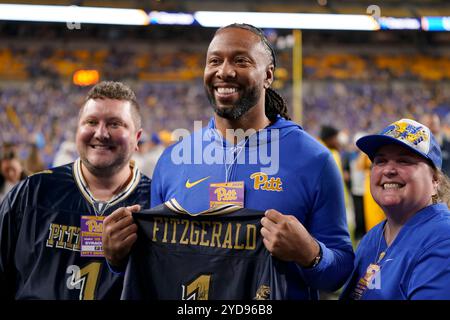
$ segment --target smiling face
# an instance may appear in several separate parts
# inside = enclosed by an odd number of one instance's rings
[[[232,120],[238,119],[255,105],[264,105],[264,89],[267,89],[273,81],[273,66],[270,61],[270,58],[259,37],[251,31],[239,28],[225,28],[217,33],[211,42],[207,52],[206,65],[204,73],[204,84],[206,92],[215,112],[221,117]]]
[[[77,148],[83,165],[94,175],[99,176],[106,176],[116,173],[128,164],[134,151],[137,150],[137,143],[140,137],[142,130],[137,130],[133,121],[132,114],[132,106],[129,101],[113,99],[91,99],[86,102],[80,115],[76,137]]]
[[[375,200],[383,209],[385,213],[394,212],[404,215],[406,217],[414,214],[423,208],[431,204],[431,195],[436,194],[437,184],[437,179],[433,172],[433,170],[425,159],[403,147],[396,145],[386,145],[379,149],[374,158],[371,173],[371,179],[370,184],[372,196]]]

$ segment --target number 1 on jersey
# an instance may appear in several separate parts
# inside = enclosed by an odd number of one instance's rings
[[[209,300],[209,292],[211,279],[211,275],[201,275],[196,278],[188,284],[182,286],[183,291],[182,296],[182,300]]]
[[[100,270],[102,263],[100,262],[93,262],[80,269],[78,265],[71,265],[67,268],[66,273],[70,274],[67,280],[66,284],[68,289],[79,289],[80,291],[79,300],[95,300],[95,290],[97,286]]]

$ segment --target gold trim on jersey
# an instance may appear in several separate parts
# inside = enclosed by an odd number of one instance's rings
[[[231,213],[237,211],[237,210],[242,209],[242,207],[232,204],[227,204],[221,205],[202,211],[198,213],[191,213],[182,207],[175,198],[172,198],[164,203],[168,208],[175,212],[179,214],[185,214],[193,216],[204,215],[212,216],[213,215],[222,215]]]
[[[86,182],[83,176],[81,168],[81,159],[79,158],[73,163],[73,175],[77,186],[81,193],[88,202],[95,208],[96,214],[99,213],[98,215],[103,215],[107,208],[113,206],[119,202],[125,200],[135,189],[139,183],[141,176],[139,169],[135,165],[133,160],[130,161],[130,168],[132,171],[132,177],[130,181],[120,193],[114,196],[108,201],[100,201],[95,198],[90,191]],[[98,212],[97,203],[105,203],[101,212]]]
[[[46,170],[40,171],[32,174],[27,177],[29,177],[42,174],[52,174],[53,172],[53,171],[48,169]]]

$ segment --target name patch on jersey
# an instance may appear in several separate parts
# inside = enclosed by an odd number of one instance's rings
[[[153,242],[210,247],[225,249],[244,250],[255,250],[257,238],[257,225],[248,223],[216,221],[200,221],[176,218],[171,218],[155,217],[150,221],[152,233],[149,237]]]
[[[267,174],[263,172],[255,172],[257,173],[253,173],[250,177],[254,182],[253,188],[256,190],[273,191],[274,191],[278,192],[283,191],[281,178],[280,180],[279,176],[278,178],[272,177],[269,179]]]
[[[61,224],[51,223],[49,227],[49,233],[48,238],[46,242],[46,247],[53,247],[65,249],[73,251],[80,251],[80,227],[63,225]]]

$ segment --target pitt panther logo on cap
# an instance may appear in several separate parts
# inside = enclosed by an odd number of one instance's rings
[[[428,153],[429,147],[430,134],[427,127],[422,126],[416,122],[411,121],[407,121],[407,119],[402,119],[394,123],[386,128],[382,134],[395,138],[402,141],[415,148],[417,148],[424,153]]]
[[[253,186],[255,190],[275,191],[278,192],[283,191],[281,178],[280,180],[279,176],[278,178],[272,177],[269,179],[267,174],[263,172],[256,172],[251,175],[250,178],[254,180],[254,186]]]

